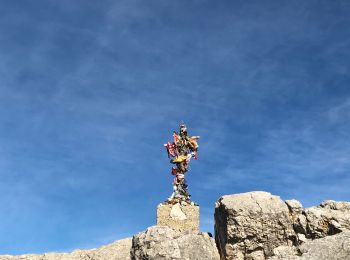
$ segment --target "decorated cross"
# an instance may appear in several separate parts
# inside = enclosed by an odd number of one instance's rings
[[[198,145],[197,141],[201,137],[195,136],[189,137],[187,129],[185,123],[180,124],[179,132],[173,131],[173,142],[169,142],[164,145],[167,151],[168,158],[171,158],[170,162],[176,166],[171,168],[171,174],[174,175],[173,186],[173,192],[171,196],[167,199],[166,203],[172,204],[179,203],[186,205],[187,204],[195,204],[191,200],[190,195],[188,191],[188,186],[186,182],[185,175],[188,170],[189,163],[192,158],[197,159]]]

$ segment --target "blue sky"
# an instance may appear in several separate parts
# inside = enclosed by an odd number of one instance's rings
[[[192,198],[201,205],[201,226],[203,231],[213,231],[214,202],[222,195],[258,190],[268,191],[285,199],[297,198],[306,206],[315,205],[326,199],[349,200],[350,187],[350,75],[350,3],[346,1],[302,1],[191,1],[187,0],[57,1],[44,0],[30,1],[9,0],[0,2],[0,205],[0,254],[42,253],[48,251],[67,251],[77,248],[92,248],[135,234],[155,224],[156,206],[172,193],[170,164],[162,144],[170,140],[180,121],[184,119],[191,135],[201,135],[198,161],[192,161],[187,177]]]

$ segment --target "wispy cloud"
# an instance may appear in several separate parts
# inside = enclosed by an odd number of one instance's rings
[[[210,175],[211,180],[205,181],[200,187],[205,189],[214,190],[231,186],[238,187],[242,184],[246,187],[260,187],[267,190],[279,191],[285,196],[290,196],[303,199],[309,204],[331,195],[344,200],[350,195],[347,190],[350,180],[348,173],[350,169],[349,149],[349,133],[341,130],[349,128],[349,124],[343,119],[349,111],[348,100],[337,105],[315,112],[300,114],[296,117],[284,120],[283,124],[269,129],[265,129],[262,133],[262,141],[257,144],[256,150],[257,154],[243,164],[233,158],[220,172],[220,176],[215,177]],[[334,125],[336,120],[338,124]]]
[[[155,223],[155,206],[171,193],[170,166],[162,144],[167,141],[182,119],[187,123],[191,134],[201,136],[198,161],[192,163],[188,178],[193,199],[202,205],[202,228],[209,231],[212,227],[213,202],[223,194],[261,189],[270,191],[285,198],[294,197],[309,205],[324,198],[343,199],[349,197],[348,186],[349,97],[347,71],[349,61],[348,40],[343,39],[348,33],[348,5],[344,3],[321,4],[317,1],[299,1],[282,4],[278,1],[258,2],[223,1],[219,3],[208,1],[145,2],[133,0],[115,2],[45,1],[26,4],[2,3],[0,54],[0,146],[1,203],[8,209],[0,215],[0,230],[10,235],[2,238],[1,253],[23,253],[70,249],[79,246],[99,246],[115,234],[116,238],[135,233]],[[141,210],[145,216],[139,218]],[[25,236],[35,233],[36,237]]]

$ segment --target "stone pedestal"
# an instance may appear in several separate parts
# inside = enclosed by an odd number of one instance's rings
[[[157,226],[167,226],[171,228],[177,232],[184,232],[186,231],[192,233],[199,233],[199,206],[189,205],[181,205],[178,203],[173,205],[167,204],[162,204],[158,205],[157,210]]]

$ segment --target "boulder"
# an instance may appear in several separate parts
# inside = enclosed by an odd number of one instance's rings
[[[318,206],[303,209],[301,203],[295,200],[287,200],[286,203],[290,211],[291,218],[293,223],[293,228],[297,234],[299,243],[305,242],[305,239],[315,239],[339,233],[345,230],[350,230],[350,202],[338,202],[330,200],[324,201]]]
[[[155,260],[165,259],[192,260],[220,260],[219,254],[214,241],[207,233],[198,232],[198,233],[189,232],[183,233],[179,233],[172,229],[166,226],[154,226],[149,228],[145,231],[138,234],[133,237],[132,244],[131,256],[133,260],[148,260],[146,259]]]
[[[330,200],[324,201],[318,206],[304,209],[301,203],[296,200],[288,200],[284,202],[278,197],[266,192],[251,192],[247,193],[223,196],[216,202],[215,219],[215,237],[222,259],[328,259],[350,259],[349,253],[350,211],[350,202],[338,202]]]
[[[297,242],[296,235],[294,231],[288,207],[278,196],[274,196],[267,192],[262,192],[252,192],[223,196],[217,201],[215,211],[215,239],[220,252],[221,257],[225,259],[264,259],[275,254],[273,250],[280,246],[294,246]]]
[[[328,200],[323,202],[318,206],[305,209],[303,213],[305,215],[307,224],[306,227],[306,237],[312,239],[321,238],[329,235],[333,235],[341,232],[345,230],[350,230],[350,202],[339,202]]]

